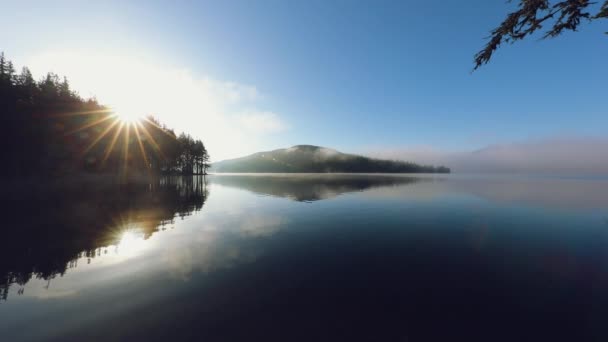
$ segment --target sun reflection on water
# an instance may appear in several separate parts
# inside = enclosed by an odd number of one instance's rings
[[[116,251],[118,255],[125,256],[131,256],[142,250],[144,248],[145,242],[143,234],[136,229],[129,229],[121,233],[119,242],[116,246]]]

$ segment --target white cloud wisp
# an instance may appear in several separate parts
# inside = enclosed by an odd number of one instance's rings
[[[33,57],[26,63],[36,75],[41,76],[48,71],[67,76],[73,88],[85,97],[95,96],[101,103],[111,106],[117,111],[135,112],[139,115],[153,115],[163,123],[179,132],[185,132],[203,140],[211,154],[212,160],[218,160],[235,157],[254,152],[261,147],[265,135],[280,133],[289,127],[278,114],[260,108],[263,98],[255,87],[232,82],[220,81],[205,76],[199,77],[188,69],[159,66],[137,57],[117,55],[102,55],[78,52],[47,52]]]

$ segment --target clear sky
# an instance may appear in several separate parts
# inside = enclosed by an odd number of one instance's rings
[[[101,103],[115,104],[116,108],[154,112],[160,119],[207,142],[214,160],[243,155],[261,149],[270,149],[305,143],[332,147],[343,151],[386,154],[392,151],[472,151],[491,145],[568,138],[601,140],[607,136],[608,120],[606,98],[608,43],[608,20],[583,26],[579,33],[568,33],[556,39],[539,41],[538,37],[502,47],[488,65],[473,73],[473,55],[482,47],[490,29],[496,26],[515,5],[501,0],[437,1],[126,1],[12,1],[1,6],[0,49],[19,65],[29,64],[36,75],[51,69],[69,77],[82,95],[96,94]]]

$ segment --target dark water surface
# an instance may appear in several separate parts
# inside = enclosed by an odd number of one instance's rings
[[[608,341],[608,180],[441,175],[427,176],[337,175],[166,177],[125,186],[102,182],[55,185],[44,190],[14,185],[4,199],[0,242],[0,341],[168,340],[253,341]]]

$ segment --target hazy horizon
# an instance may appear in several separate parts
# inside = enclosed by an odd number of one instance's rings
[[[474,1],[471,7],[463,8],[457,4],[417,3],[416,11],[408,11],[408,3],[388,2],[370,8],[361,4],[312,2],[305,5],[268,2],[253,4],[241,1],[173,6],[168,3],[126,3],[115,1],[85,5],[67,1],[4,4],[4,23],[12,29],[0,32],[4,53],[17,63],[17,70],[27,64],[38,79],[49,70],[68,77],[73,88],[85,97],[94,96],[102,103],[124,112],[152,114],[178,132],[185,131],[204,141],[214,162],[253,153],[307,143],[368,156],[444,165],[469,172],[507,172],[608,173],[608,145],[605,132],[608,119],[599,102],[603,95],[602,81],[608,76],[602,56],[607,53],[601,26],[586,26],[576,33],[541,42],[532,40],[501,48],[492,63],[472,73],[474,53],[481,48],[489,31],[511,7],[501,2]],[[563,67],[568,61],[579,58],[581,53],[587,57],[573,69]],[[461,20],[472,7],[477,20]]]

